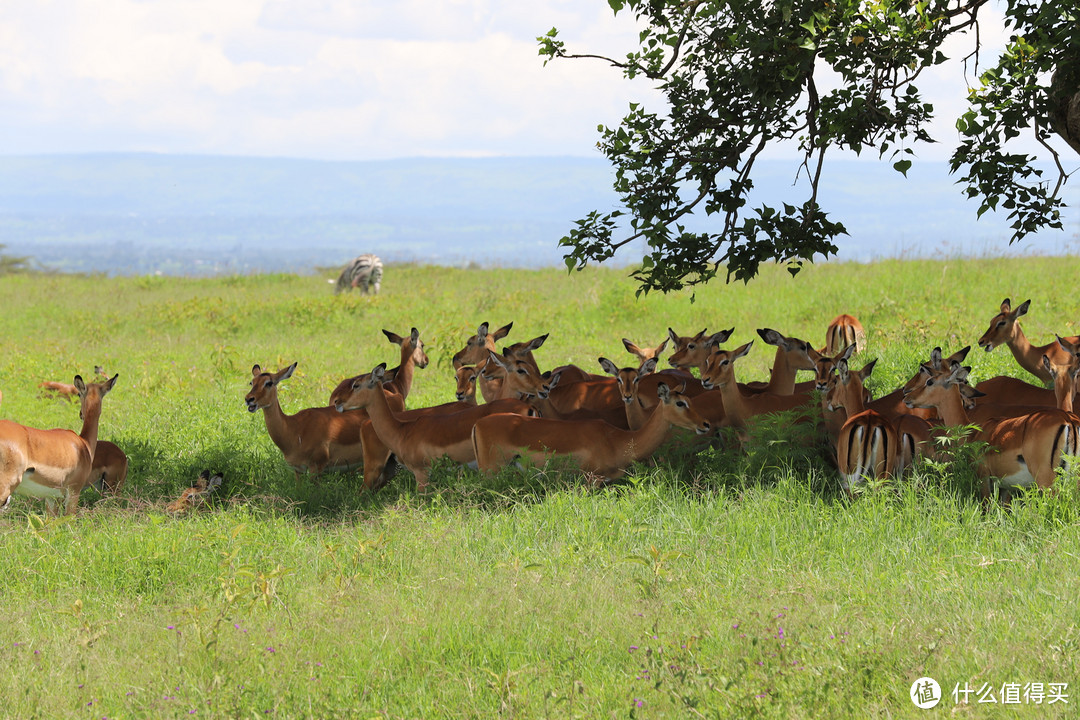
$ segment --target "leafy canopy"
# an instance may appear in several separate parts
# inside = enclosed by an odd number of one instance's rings
[[[599,147],[612,163],[622,208],[609,213],[590,212],[561,240],[570,270],[610,258],[619,248],[644,237],[648,248],[634,276],[643,291],[666,291],[710,281],[725,267],[728,279],[751,280],[762,262],[785,262],[793,275],[816,255],[836,254],[834,239],[847,231],[816,202],[827,149],[874,150],[904,175],[911,166],[912,141],[935,142],[926,131],[934,113],[915,85],[923,70],[948,61],[940,49],[948,36],[978,25],[979,13],[989,0],[607,0],[615,12],[632,12],[642,26],[639,47],[622,59],[569,53],[556,28],[538,39],[545,62],[558,58],[599,58],[620,69],[624,77],[655,79],[667,102],[662,114],[633,103],[618,128],[600,127]],[[1080,92],[1080,13],[1075,0],[1008,0],[1004,13],[1014,37],[996,64],[982,72],[968,96],[970,107],[956,123],[961,138],[950,161],[969,197],[980,199],[978,214],[1000,207],[1009,211],[1014,242],[1043,227],[1060,228],[1061,187],[1066,175],[1048,139],[1062,100]],[[797,200],[779,207],[748,207],[755,162],[766,146],[790,141],[799,147]],[[1053,187],[1032,164],[1033,158],[1009,151],[1008,140],[1030,131],[1053,153],[1059,172]],[[687,230],[686,218],[703,212],[712,219],[709,232]],[[980,49],[976,32],[972,54],[961,61],[978,66]],[[1045,81],[1055,71],[1053,93]]]

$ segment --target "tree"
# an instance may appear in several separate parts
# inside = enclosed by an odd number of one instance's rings
[[[6,244],[0,243],[0,276],[11,274],[26,272],[30,270],[30,258],[27,256],[18,256],[10,255],[5,252]]]
[[[934,112],[915,85],[922,71],[950,60],[940,51],[947,37],[974,28],[971,54],[955,62],[980,68],[979,18],[989,0],[607,0],[615,12],[631,11],[642,25],[639,48],[622,59],[569,53],[556,28],[538,39],[545,62],[559,58],[599,58],[619,69],[626,78],[644,77],[657,81],[668,105],[662,114],[634,103],[617,128],[601,127],[600,149],[615,166],[615,186],[623,208],[609,213],[590,212],[561,240],[570,270],[610,258],[617,249],[643,237],[649,247],[634,275],[642,291],[666,291],[710,281],[724,268],[728,279],[750,280],[767,260],[786,263],[793,275],[817,254],[836,254],[835,238],[847,231],[816,202],[827,150],[875,151],[906,176],[915,142],[934,142],[927,129]],[[1009,212],[1014,242],[1043,227],[1060,228],[1061,188],[1068,177],[1049,139],[1054,132],[1080,154],[1080,11],[1075,0],[1002,0],[1011,40],[996,64],[983,70],[969,93],[969,109],[955,122],[961,137],[949,164],[969,198],[979,198],[978,215],[1000,208]],[[747,206],[757,158],[769,144],[797,142],[800,199],[780,208]],[[1050,151],[1058,170],[1054,180],[1044,179],[1028,155],[1012,151],[1008,141],[1029,132]],[[686,218],[701,212],[712,219],[709,233],[686,229]],[[619,226],[628,217],[629,231]]]

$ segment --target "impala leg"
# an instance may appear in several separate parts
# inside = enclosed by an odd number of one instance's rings
[[[75,515],[76,513],[81,493],[74,490],[69,490],[66,496],[65,509],[65,515]]]

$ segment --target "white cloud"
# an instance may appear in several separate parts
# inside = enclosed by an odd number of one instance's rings
[[[558,61],[544,67],[534,38],[556,25],[572,50],[620,56],[635,46],[637,30],[631,17],[614,17],[603,0],[536,0],[530,3],[495,0],[187,0],[29,0],[0,7],[0,149],[1,153],[140,150],[353,159],[424,155],[593,155],[598,124],[616,124],[631,101],[643,101],[660,111],[662,104],[648,83],[623,81],[617,71],[598,61]],[[956,65],[932,73],[933,84],[955,83],[938,106],[946,136],[957,110]]]

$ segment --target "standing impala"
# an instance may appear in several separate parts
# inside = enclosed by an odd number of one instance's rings
[[[426,489],[431,467],[435,461],[445,456],[456,462],[465,464],[475,461],[471,440],[472,427],[479,418],[496,413],[517,413],[528,415],[536,412],[527,403],[517,400],[505,399],[449,413],[410,415],[393,412],[387,401],[387,395],[381,387],[385,372],[385,363],[373,368],[371,373],[354,380],[350,396],[336,406],[339,411],[365,409],[370,417],[371,426],[378,437],[416,477],[418,492],[423,493]]]
[[[990,451],[979,461],[978,472],[983,479],[982,496],[985,503],[991,496],[993,478],[997,478],[1006,502],[1011,488],[1037,486],[1045,490],[1053,485],[1058,467],[1068,471],[1070,457],[1076,456],[1080,447],[1080,417],[1070,412],[1049,408],[1020,415],[986,418],[980,424],[982,428],[971,436],[974,440],[988,443]],[[968,368],[957,366],[946,373],[926,375],[921,385],[908,393],[904,401],[911,407],[935,407],[947,426],[969,426],[971,421],[965,408],[959,385],[967,380]]]
[[[63,501],[66,514],[70,515],[76,512],[81,491],[89,481],[97,442],[102,399],[113,387],[118,375],[104,382],[86,384],[78,374],[73,380],[80,398],[80,414],[83,424],[80,434],[64,429],[42,430],[25,426],[6,420],[0,420],[0,509],[7,509],[13,493],[46,499],[46,510],[51,514],[58,514],[57,501]]]
[[[1053,383],[1053,374],[1044,364],[1042,359],[1045,354],[1053,365],[1067,365],[1069,361],[1068,353],[1056,341],[1042,346],[1033,346],[1025,336],[1017,320],[1028,312],[1031,300],[1024,301],[1016,309],[1012,309],[1010,299],[1006,297],[1001,304],[999,313],[992,318],[988,329],[979,339],[978,344],[988,353],[1001,344],[1007,345],[1020,366],[1046,383]],[[1080,342],[1080,337],[1072,336],[1065,339],[1073,343]]]
[[[623,476],[631,463],[647,458],[663,443],[673,425],[695,429],[698,434],[707,434],[711,425],[694,410],[690,399],[661,382],[658,386],[659,403],[646,424],[638,430],[621,430],[601,420],[560,420],[502,415],[492,415],[478,421],[472,431],[472,443],[478,467],[483,473],[495,472],[522,455],[535,465],[543,465],[551,455],[568,457],[575,461],[581,470],[612,480]]]

